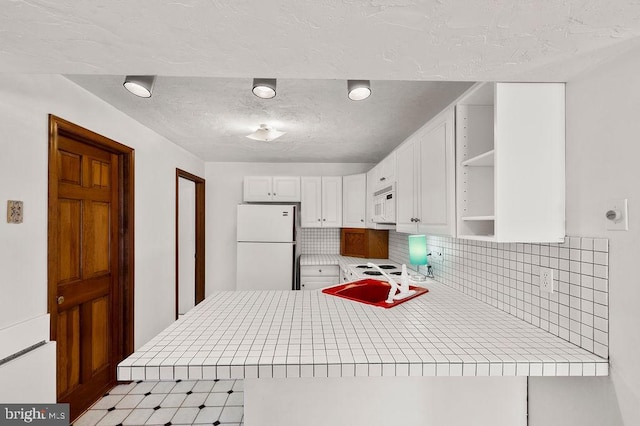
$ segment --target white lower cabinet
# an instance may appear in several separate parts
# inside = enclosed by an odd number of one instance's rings
[[[338,284],[340,283],[340,270],[338,265],[328,265],[310,266],[306,265],[300,267],[300,290],[314,290]]]
[[[334,228],[338,228],[342,226],[342,176],[313,176],[313,177],[301,177],[301,227],[314,228],[323,227]]]
[[[413,233],[424,233],[434,235],[455,236],[455,185],[454,112],[452,107],[439,115],[415,133],[397,150],[397,215],[396,228],[398,232]]]

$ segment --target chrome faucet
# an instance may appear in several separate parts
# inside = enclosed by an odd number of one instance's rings
[[[402,267],[401,284],[400,285],[390,276],[382,269],[377,265],[370,262],[366,265],[377,270],[387,279],[391,287],[387,298],[385,303],[392,303],[396,300],[400,300],[413,295],[415,291],[409,289],[409,278],[406,269],[406,265],[403,264]]]

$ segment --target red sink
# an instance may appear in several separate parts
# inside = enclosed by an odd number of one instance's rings
[[[351,300],[362,303],[385,308],[390,308],[428,292],[428,289],[414,286],[409,286],[410,290],[415,290],[414,294],[406,298],[400,300],[396,300],[392,303],[385,303],[391,286],[387,282],[374,279],[364,279],[328,288],[322,290],[323,293]]]

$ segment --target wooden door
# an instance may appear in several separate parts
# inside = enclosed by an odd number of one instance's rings
[[[72,420],[76,417],[105,392],[116,383],[115,366],[122,354],[122,293],[118,291],[120,230],[119,205],[119,155],[58,133],[50,152],[49,282],[51,325],[51,338],[57,342],[57,397],[59,402],[70,403]]]

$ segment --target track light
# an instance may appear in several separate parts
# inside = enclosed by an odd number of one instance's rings
[[[265,99],[270,99],[276,97],[276,79],[255,78],[253,81],[253,86],[252,91],[254,95],[260,98]]]
[[[155,76],[126,76],[123,84],[126,89],[133,94],[140,97],[147,98],[151,97],[155,80]]]
[[[370,82],[369,80],[348,80],[348,95],[349,99],[356,101],[363,100],[367,98],[371,95]]]
[[[281,132],[271,127],[266,124],[261,124],[259,129],[258,129],[253,133],[245,137],[255,140],[269,142],[267,141],[272,141],[287,133],[285,132]]]

